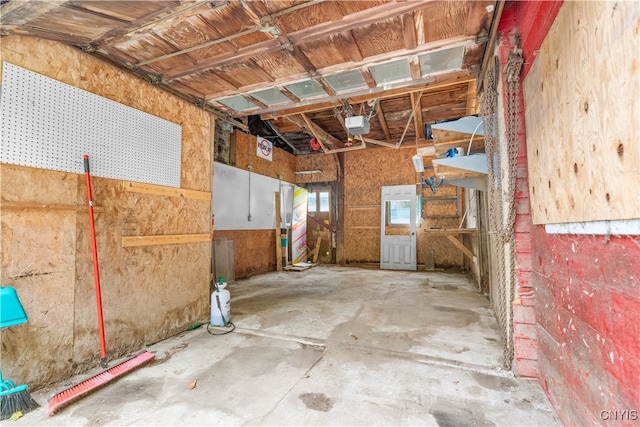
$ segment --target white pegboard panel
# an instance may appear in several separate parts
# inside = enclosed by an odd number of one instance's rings
[[[4,61],[3,66],[1,109],[2,123],[0,161],[12,164],[75,173],[84,173],[83,156],[89,154],[92,175],[103,177],[175,187],[180,187],[182,126],[11,64]]]

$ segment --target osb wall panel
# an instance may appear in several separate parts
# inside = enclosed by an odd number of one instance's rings
[[[321,174],[301,175],[296,175],[296,179],[295,183],[299,185],[303,185],[307,183],[322,182],[332,182],[338,180],[338,169],[337,156],[334,154],[315,154],[313,155],[297,156],[295,171],[301,171],[320,170]]]
[[[93,199],[105,209],[95,215],[98,250],[100,260],[105,326],[110,352],[123,353],[131,346],[142,347],[145,343],[154,342],[207,317],[208,309],[208,289],[210,266],[210,244],[204,243],[121,248],[122,236],[143,235],[204,233],[211,231],[207,201],[125,192],[119,182],[102,178],[92,178]],[[90,358],[98,344],[95,328],[95,312],[92,286],[75,286],[76,312],[75,343],[74,357],[78,362]],[[77,284],[93,284],[93,272],[90,260],[91,249],[88,222],[77,223],[78,236],[76,244],[77,258]],[[82,203],[85,190],[84,181],[78,180],[78,203]],[[85,347],[83,338],[95,341],[93,346]]]
[[[15,326],[2,331],[2,369],[5,376],[20,382],[27,382],[30,386],[53,381],[59,373],[70,370],[73,351],[74,296],[75,266],[76,215],[83,216],[86,222],[89,218],[87,214],[78,214],[73,210],[37,211],[15,211],[0,207],[0,217],[2,232],[2,263],[1,282],[3,286],[14,286],[29,318],[27,325]],[[67,199],[75,190],[75,176],[71,174],[57,173],[47,176],[47,172],[35,170],[35,174],[19,173],[18,179],[12,182],[11,174],[6,165],[1,165],[2,196],[15,196],[14,192],[22,188],[28,191],[30,197],[57,203],[72,202]],[[50,200],[46,190],[51,188],[51,193],[64,195],[60,201]],[[21,178],[29,179],[29,175],[39,183],[39,189],[32,184],[23,182]],[[24,188],[16,185],[27,184]]]
[[[415,172],[411,159],[417,150],[413,145],[396,150],[384,148],[358,151],[344,154],[344,175],[345,191],[344,204],[345,226],[345,259],[346,263],[367,262],[379,262],[380,256],[381,186],[404,185],[420,182],[420,175]],[[416,247],[418,264],[425,264],[428,250],[433,250],[436,266],[445,268],[461,268],[463,261],[461,252],[450,243],[446,238],[429,236],[423,231],[424,227],[457,227],[459,222],[458,216],[450,219],[432,218],[423,218],[423,226],[417,229]],[[437,210],[436,214],[442,216],[456,216],[455,204],[448,202],[445,207]],[[455,187],[440,187],[436,196],[446,196],[455,195]]]
[[[243,279],[258,274],[274,271],[276,267],[275,230],[216,230],[214,233],[214,239],[223,238],[233,241],[234,253],[234,270],[236,279]]]
[[[375,148],[344,153],[345,207],[352,207],[367,205],[380,205],[381,197],[381,186],[404,185],[418,182],[420,176],[415,173],[411,158],[416,152],[416,148],[412,146],[400,149]]]
[[[4,332],[2,336],[2,364],[6,375],[35,387],[58,380],[98,364],[99,351],[92,262],[84,176],[3,164],[1,170],[2,200],[19,203],[57,204],[70,207],[63,209],[2,208],[2,284],[15,287],[29,316],[29,323]],[[157,341],[208,317],[209,295],[210,245],[207,243],[121,248],[121,237],[127,235],[205,233],[210,231],[211,205],[206,201],[124,192],[121,181],[94,177],[92,183],[95,204],[101,208],[95,214],[107,347],[109,359],[140,348],[146,343]],[[56,43],[10,35],[2,40],[2,60],[6,61],[182,125],[182,188],[211,191],[211,121],[207,113],[74,49]]]
[[[640,218],[640,174],[637,167],[640,162],[640,85],[637,56],[633,54],[640,44],[636,2],[565,2],[539,51],[524,84],[531,207],[534,224]]]
[[[295,156],[281,149],[277,148],[273,148],[273,160],[271,161],[262,158],[257,155],[256,148],[257,140],[255,136],[238,131],[236,131],[236,158],[235,167],[246,170],[248,165],[252,165],[252,172],[277,179],[281,176],[283,181],[294,183],[296,179],[294,172],[296,164],[296,160]]]

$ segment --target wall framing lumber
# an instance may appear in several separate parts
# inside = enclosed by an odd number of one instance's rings
[[[161,245],[180,244],[209,242],[211,239],[211,235],[207,233],[200,233],[198,234],[161,235],[133,236],[128,236],[122,237],[122,247],[126,248],[131,247]]]
[[[88,212],[88,207],[80,205],[52,204],[21,202],[11,202],[2,200],[4,201],[0,201],[0,209],[25,210],[66,210],[82,212]],[[104,207],[98,206],[94,206],[93,208],[95,212],[100,212],[104,211]]]
[[[473,253],[465,246],[454,236],[450,234],[449,233],[446,237],[452,244],[462,251],[464,255],[468,257],[469,259],[475,263],[477,260]]]
[[[208,192],[163,186],[129,181],[123,181],[122,183],[124,191],[131,192],[164,196],[179,197],[190,199],[205,200],[212,200],[212,193]]]

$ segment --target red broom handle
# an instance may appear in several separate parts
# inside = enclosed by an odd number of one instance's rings
[[[101,360],[101,368],[108,368],[107,359],[106,344],[104,326],[101,295],[99,271],[98,263],[96,239],[93,204],[90,179],[89,156],[84,154],[84,167],[86,179],[87,196],[88,204],[88,210],[90,222],[90,228],[92,251],[96,298],[100,342]]]

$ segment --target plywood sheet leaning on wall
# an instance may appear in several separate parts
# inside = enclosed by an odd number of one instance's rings
[[[640,217],[640,143],[640,83],[638,73],[637,47],[640,43],[636,2],[565,2],[547,36],[524,82],[524,91],[532,216],[534,224],[630,219]]]
[[[84,176],[45,170],[1,164],[2,201],[57,206],[49,209],[16,207],[2,210],[2,284],[16,287],[30,321],[2,336],[2,359],[4,372],[34,387],[64,378],[72,374],[97,365],[99,350]],[[107,346],[110,358],[141,348],[144,344],[159,340],[208,317],[211,246],[209,242],[122,248],[122,236],[209,233],[211,224],[211,201],[206,199],[125,191],[121,180],[92,177],[93,202],[101,209],[96,212],[96,229],[101,277]],[[181,125],[182,137],[181,187],[199,192],[211,192],[211,119],[207,113],[156,88],[69,47],[32,38],[9,36],[2,39],[2,59],[20,66]]]

